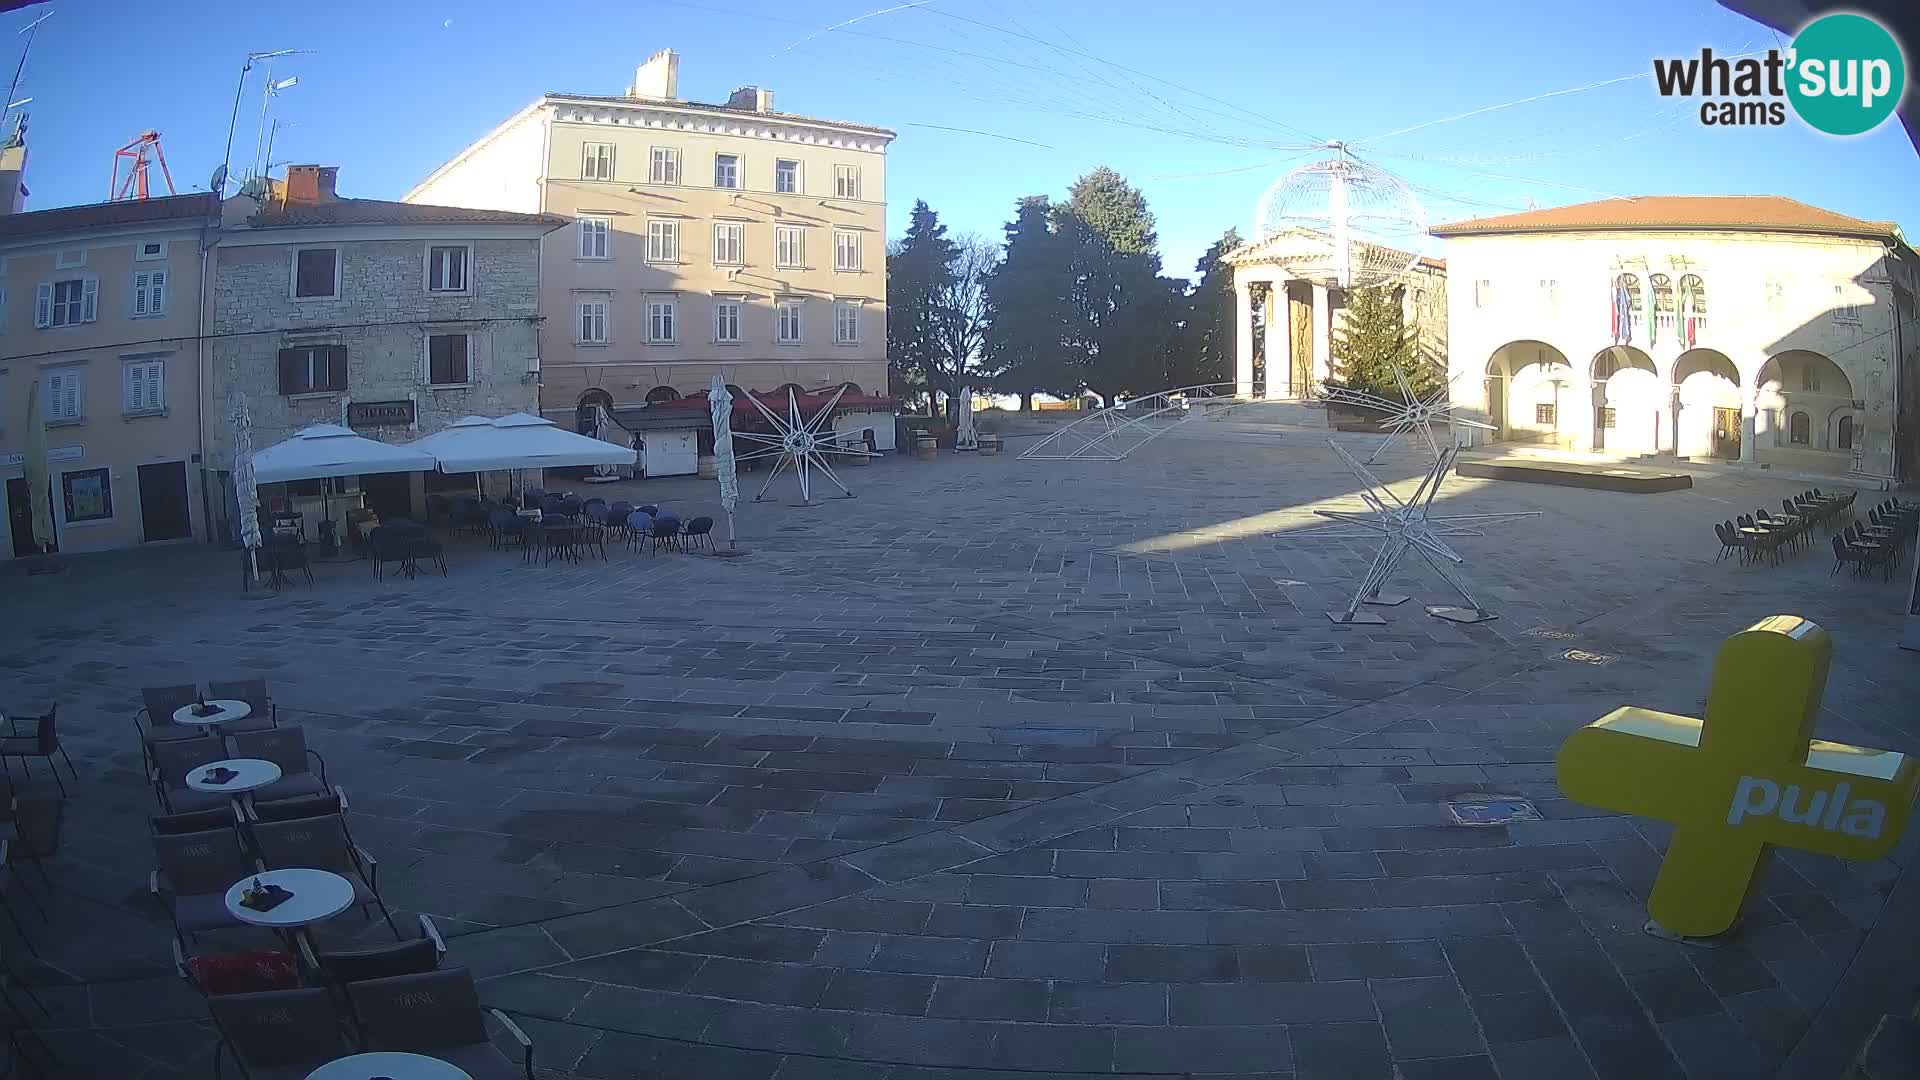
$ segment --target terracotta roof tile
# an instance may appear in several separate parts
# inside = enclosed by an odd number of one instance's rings
[[[275,205],[258,211],[248,219],[253,228],[367,225],[471,224],[540,225],[557,228],[567,225],[568,220],[553,215],[520,213],[354,198],[335,198],[323,202],[282,207]]]
[[[215,211],[211,196],[205,192],[146,199],[87,204],[0,216],[0,238],[15,238],[102,228],[176,221],[210,217]]]
[[[1569,231],[1656,229],[1691,229],[1807,233],[1897,240],[1897,228],[1893,222],[1864,220],[1805,204],[1782,196],[1740,195],[1736,196],[1648,196],[1598,201],[1439,225],[1431,229],[1433,236],[1446,237]]]

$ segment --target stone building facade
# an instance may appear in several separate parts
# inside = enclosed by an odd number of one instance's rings
[[[680,99],[677,55],[663,50],[640,67],[625,96],[546,94],[457,155],[406,194],[405,200],[562,216],[574,226],[547,236],[541,304],[542,403],[549,418],[567,424],[584,403],[628,410],[705,391],[712,375],[748,391],[771,391],[791,383],[807,390],[850,383],[869,394],[886,395],[885,165],[892,132],[876,127],[773,111],[773,92],[757,87],[738,88],[721,104]]]
[[[284,189],[230,198],[225,205],[208,316],[210,334],[206,411],[211,430],[208,465],[225,480],[233,464],[232,417],[235,394],[246,398],[256,449],[317,423],[334,423],[381,441],[406,442],[437,431],[459,417],[538,411],[540,242],[545,233],[567,223],[543,216],[338,198],[332,169],[296,165]],[[426,480],[413,478],[364,479],[370,502],[385,502],[391,513],[404,501],[415,505]]]
[[[1450,294],[1454,401],[1481,410],[1497,439],[1608,453],[1727,460],[1878,484],[1915,475],[1915,397],[1920,394],[1920,324],[1915,321],[1916,256],[1891,223],[1868,221],[1774,196],[1648,196],[1555,208],[1438,226],[1454,276]]]

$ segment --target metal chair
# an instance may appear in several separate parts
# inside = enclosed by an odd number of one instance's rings
[[[30,758],[45,758],[64,797],[67,793],[54,760],[55,754],[67,764],[70,773],[78,780],[78,775],[57,734],[57,704],[49,706],[48,712],[37,717],[9,717],[9,729],[18,730],[14,726],[20,718],[34,721],[34,734],[30,736],[11,735],[0,738],[0,763],[5,763],[14,758],[20,759],[27,778],[32,779]],[[10,777],[10,763],[6,769]]]
[[[334,999],[324,987],[308,988],[210,996],[206,1002],[222,1039],[215,1055],[215,1080],[221,1080],[221,1050],[231,1054],[247,1080],[301,1080],[321,1064],[352,1052]]]
[[[648,514],[640,510],[635,510],[625,518],[629,551],[650,537],[653,529],[653,518]]]
[[[271,697],[267,681],[263,679],[246,679],[209,682],[208,689],[210,698],[245,701],[251,709],[248,716],[242,719],[221,724],[218,730],[222,735],[268,730],[278,727],[277,708]]]
[[[297,797],[330,794],[331,788],[327,781],[324,757],[306,745],[303,727],[297,724],[266,731],[246,733],[230,737],[234,757],[270,760],[281,769],[281,778],[252,792],[255,803]],[[317,764],[318,774],[312,770]]]
[[[417,917],[422,937],[369,948],[323,950],[315,951],[304,937],[299,940],[299,947],[309,969],[317,972],[332,985],[342,990],[350,983],[431,972],[439,969],[447,953],[446,945],[431,919],[424,914]]]
[[[653,552],[657,554],[663,543],[671,550],[678,546],[679,540],[680,523],[677,519],[656,517],[650,534],[653,546]]]
[[[398,940],[401,936],[377,888],[377,862],[372,855],[353,843],[339,818],[335,816],[251,823],[248,829],[263,860],[272,869],[311,868],[329,871],[347,879],[353,886],[355,903],[370,920],[369,906],[376,906]]]
[[[198,932],[247,925],[232,915],[225,905],[225,892],[236,882],[259,871],[243,850],[236,830],[216,829],[202,832],[151,837],[159,867],[149,874],[149,891],[169,908],[177,938],[183,943],[195,939]]]
[[[703,545],[709,550],[713,550],[712,530],[714,525],[713,518],[706,516],[699,516],[689,521],[684,528],[684,535],[689,546],[698,548]]]
[[[201,727],[177,724],[172,717],[178,709],[195,704],[201,699],[196,685],[141,688],[143,706],[135,712],[133,719],[137,733],[141,739],[144,764],[152,767],[147,747],[156,742],[205,737],[207,732]],[[140,718],[144,715],[147,722],[143,725]]]
[[[534,1080],[532,1041],[504,1012],[481,1007],[471,973],[465,967],[452,967],[425,973],[348,983],[347,992],[358,1029],[367,1048],[429,1054],[463,1069],[475,1080],[512,1080],[523,1073],[526,1080]],[[489,1013],[521,1047],[523,1057],[518,1069],[488,1038],[485,1019]]]
[[[230,797],[222,793],[196,791],[186,786],[185,776],[194,768],[229,757],[222,739],[208,738],[189,740],[178,740],[154,744],[151,748],[153,767],[152,779],[157,801],[167,813],[208,809],[226,805]]]

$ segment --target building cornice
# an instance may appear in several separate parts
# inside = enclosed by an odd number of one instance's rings
[[[854,150],[883,154],[895,135],[887,130],[781,114],[750,113],[710,106],[640,99],[628,100],[550,95],[542,101],[553,106],[555,122],[719,135]]]

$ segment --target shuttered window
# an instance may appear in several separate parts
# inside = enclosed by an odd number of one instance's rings
[[[347,387],[347,349],[340,345],[320,345],[280,349],[278,356],[280,394],[287,395],[344,391]]]
[[[464,334],[434,335],[429,337],[429,382],[433,385],[449,385],[470,383],[469,336]]]
[[[162,411],[165,406],[165,362],[161,360],[128,362],[124,367],[125,377],[125,394],[124,413],[135,414]]]

